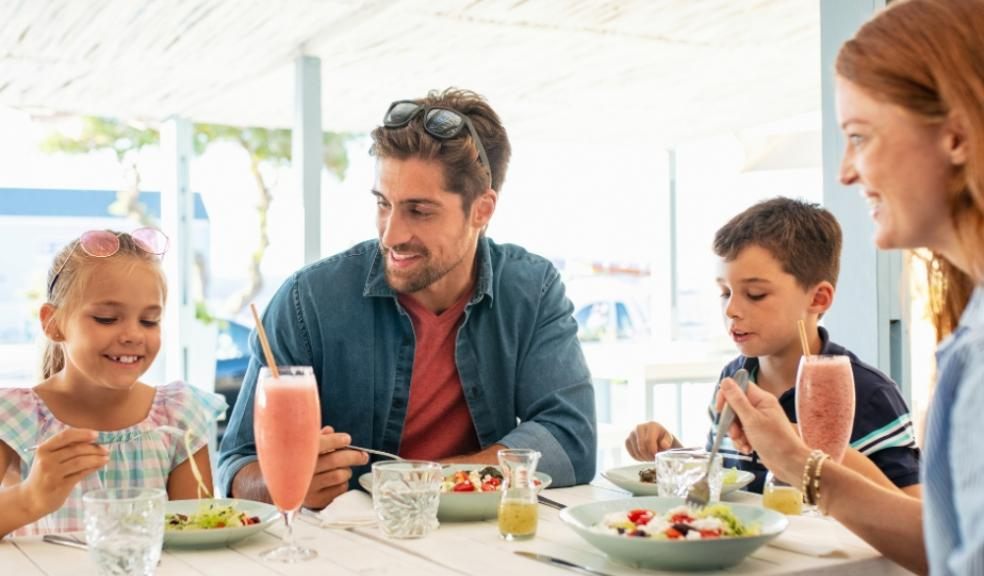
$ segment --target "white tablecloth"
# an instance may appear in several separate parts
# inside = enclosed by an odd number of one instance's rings
[[[569,575],[574,572],[519,557],[512,551],[529,550],[563,558],[618,576],[662,573],[635,569],[610,562],[560,521],[557,511],[541,505],[537,537],[527,542],[508,543],[499,538],[495,520],[475,523],[445,523],[435,532],[419,540],[393,540],[385,538],[375,527],[328,529],[317,526],[312,518],[298,518],[295,533],[304,544],[318,550],[318,559],[295,565],[268,564],[258,558],[259,553],[275,545],[283,528],[279,527],[226,548],[206,550],[165,550],[157,575],[194,575],[237,576],[282,574],[293,575],[375,575],[411,576],[470,575],[487,576],[548,574]],[[719,574],[780,574],[881,575],[909,573],[882,556],[834,520],[792,518],[790,536],[814,535],[817,542],[832,543],[837,550],[833,556],[819,557],[765,546],[739,565]],[[0,574],[22,576],[88,576],[96,573],[85,552],[42,542],[39,537],[6,539],[0,545]],[[569,505],[598,500],[628,497],[626,493],[605,483],[545,491],[546,496]],[[738,500],[754,501],[758,496],[740,493]]]

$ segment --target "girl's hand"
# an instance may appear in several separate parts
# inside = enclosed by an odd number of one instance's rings
[[[748,454],[754,449],[764,465],[785,482],[798,485],[810,449],[802,442],[775,396],[763,390],[753,383],[749,383],[746,395],[730,377],[721,382],[716,404],[719,412],[726,402],[735,411],[736,417],[729,430],[729,434],[739,450]]]
[[[630,455],[638,461],[652,461],[656,453],[667,450],[675,446],[675,437],[658,422],[648,422],[637,426],[629,435],[625,442],[625,446]]]
[[[38,446],[30,473],[25,481],[30,507],[43,516],[55,511],[62,506],[75,485],[89,474],[105,466],[109,459],[108,451],[105,447],[93,444],[99,434],[91,430],[69,428],[53,436]]]

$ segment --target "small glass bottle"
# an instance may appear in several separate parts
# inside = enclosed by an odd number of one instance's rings
[[[501,499],[498,510],[498,524],[501,537],[508,541],[531,539],[535,535],[538,522],[538,489],[534,481],[536,467],[541,455],[538,451],[527,449],[505,449],[498,452],[498,458],[504,477]]]
[[[762,503],[763,507],[772,509],[787,515],[800,515],[803,510],[803,493],[797,488],[776,478],[770,470],[766,477],[763,490]]]

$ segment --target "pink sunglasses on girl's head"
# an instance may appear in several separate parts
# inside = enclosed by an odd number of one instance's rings
[[[93,257],[104,258],[115,255],[120,250],[120,242],[119,238],[123,233],[116,233],[106,230],[92,230],[82,234],[76,242],[72,250],[80,246],[86,254]],[[157,228],[143,227],[129,233],[135,244],[142,250],[147,253],[160,256],[164,254],[168,247],[168,237]],[[71,252],[63,261],[61,265],[53,276],[48,288],[48,294],[51,295],[55,284],[71,256]]]

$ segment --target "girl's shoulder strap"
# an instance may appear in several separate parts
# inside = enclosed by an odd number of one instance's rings
[[[31,388],[1,388],[0,393],[0,439],[13,449],[19,453],[30,449],[39,442],[39,434],[46,427],[51,417],[50,412],[43,402]]]

